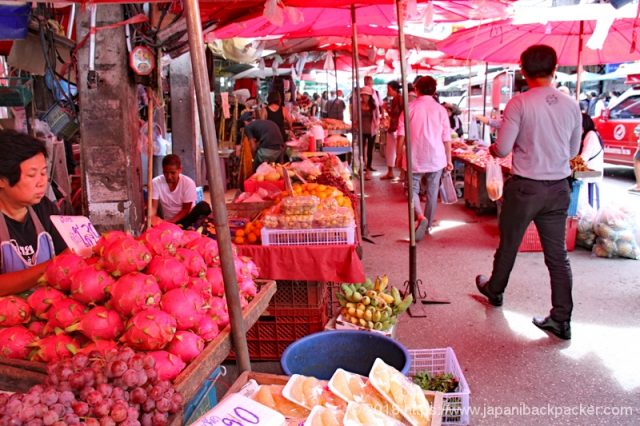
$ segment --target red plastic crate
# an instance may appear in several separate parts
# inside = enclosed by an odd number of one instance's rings
[[[285,349],[293,342],[303,337],[316,332],[322,331],[328,319],[327,314],[326,303],[320,306],[312,308],[270,308],[264,313],[247,333],[247,342],[250,358],[254,360],[279,360]],[[232,352],[230,358],[235,357]]]
[[[287,281],[277,280],[277,291],[269,303],[269,307],[278,308],[309,308],[316,307],[320,305],[326,305],[328,294],[328,288],[326,283],[317,281]]]
[[[542,247],[537,230],[534,222],[531,222],[526,231],[518,251],[521,252],[542,252]],[[577,231],[577,219],[572,217],[568,217],[566,227],[566,246],[568,251],[573,251],[575,247]]]

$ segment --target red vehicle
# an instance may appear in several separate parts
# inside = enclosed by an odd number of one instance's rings
[[[603,111],[602,115],[594,120],[597,129],[604,143],[604,161],[608,163],[627,166],[633,166],[634,162],[633,158],[638,146],[638,141],[640,134],[640,85],[629,89],[621,95]]]

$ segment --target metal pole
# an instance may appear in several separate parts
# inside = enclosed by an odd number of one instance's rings
[[[583,59],[582,60],[583,52],[583,45],[584,25],[584,21],[580,21],[579,37],[578,56],[577,66],[576,87],[576,99],[580,100],[579,99],[580,92],[581,88],[581,75],[583,68],[583,63],[582,65]]]
[[[488,74],[489,66],[487,61],[485,64],[485,76],[483,90],[483,116],[486,116],[486,106],[487,96],[488,78]],[[482,135],[482,139],[484,140],[486,128],[486,126],[483,126]],[[469,114],[471,114],[471,111],[469,111]]]
[[[72,3],[71,7],[68,24],[67,26],[66,37],[70,39],[72,38],[74,24],[76,12],[76,5]]]
[[[153,164],[153,155],[154,151],[153,146],[153,125],[154,127],[153,118],[153,96],[152,89],[147,88],[147,92],[148,102],[147,106],[148,110],[147,119],[148,128],[147,135],[148,140],[147,153],[147,228],[151,227],[152,194]]]
[[[197,0],[185,0],[183,4],[186,18],[189,44],[197,103],[210,191],[212,198],[214,217],[214,222],[216,229],[226,296],[230,317],[232,338],[237,356],[237,365],[241,371],[247,371],[251,369],[237,282],[236,278],[230,231],[228,226],[226,206],[224,200],[224,190],[219,163],[218,146],[214,125],[214,116],[210,98],[210,86],[204,54],[204,46],[201,23],[199,5]]]
[[[336,90],[336,96],[337,98],[338,86],[337,61],[337,55],[335,51],[335,50],[333,51],[334,67],[335,78]]]
[[[353,57],[353,66],[355,74],[355,97],[352,96],[352,101],[356,108],[356,112],[358,119],[358,141],[360,164],[359,176],[360,180],[360,220],[361,234],[363,238],[367,235],[366,215],[364,177],[366,165],[364,160],[364,156],[362,124],[362,115],[360,99],[359,76],[358,46],[356,22],[356,10],[353,4],[351,10]]]
[[[408,189],[409,236],[410,237],[409,266],[409,288],[412,293],[415,301],[417,297],[415,284],[417,279],[416,260],[416,251],[415,230],[414,226],[415,220],[415,216],[413,196],[413,181],[409,114],[408,85],[406,79],[406,50],[404,32],[404,0],[395,0],[396,5],[397,17],[399,32],[399,46],[402,86],[404,127],[405,129],[405,150],[407,170],[406,170]]]

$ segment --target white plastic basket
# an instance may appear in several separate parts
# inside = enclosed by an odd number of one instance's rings
[[[262,244],[266,246],[283,245],[332,245],[355,244],[355,226],[343,228],[325,228],[303,229],[274,229],[262,228],[261,232]]]
[[[409,349],[411,360],[411,364],[408,375],[412,378],[415,374],[427,371],[431,374],[448,373],[452,374],[459,382],[458,391],[443,394],[443,402],[442,425],[469,425],[470,390],[454,352],[451,347],[439,349]]]

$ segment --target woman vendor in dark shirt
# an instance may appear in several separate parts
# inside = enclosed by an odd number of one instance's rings
[[[57,254],[66,249],[66,245],[51,222],[50,216],[59,213],[55,204],[45,197],[48,183],[48,178],[46,158],[47,154],[45,143],[28,135],[9,130],[0,130],[0,296],[20,293],[35,286],[39,277],[44,273],[48,261]]]

